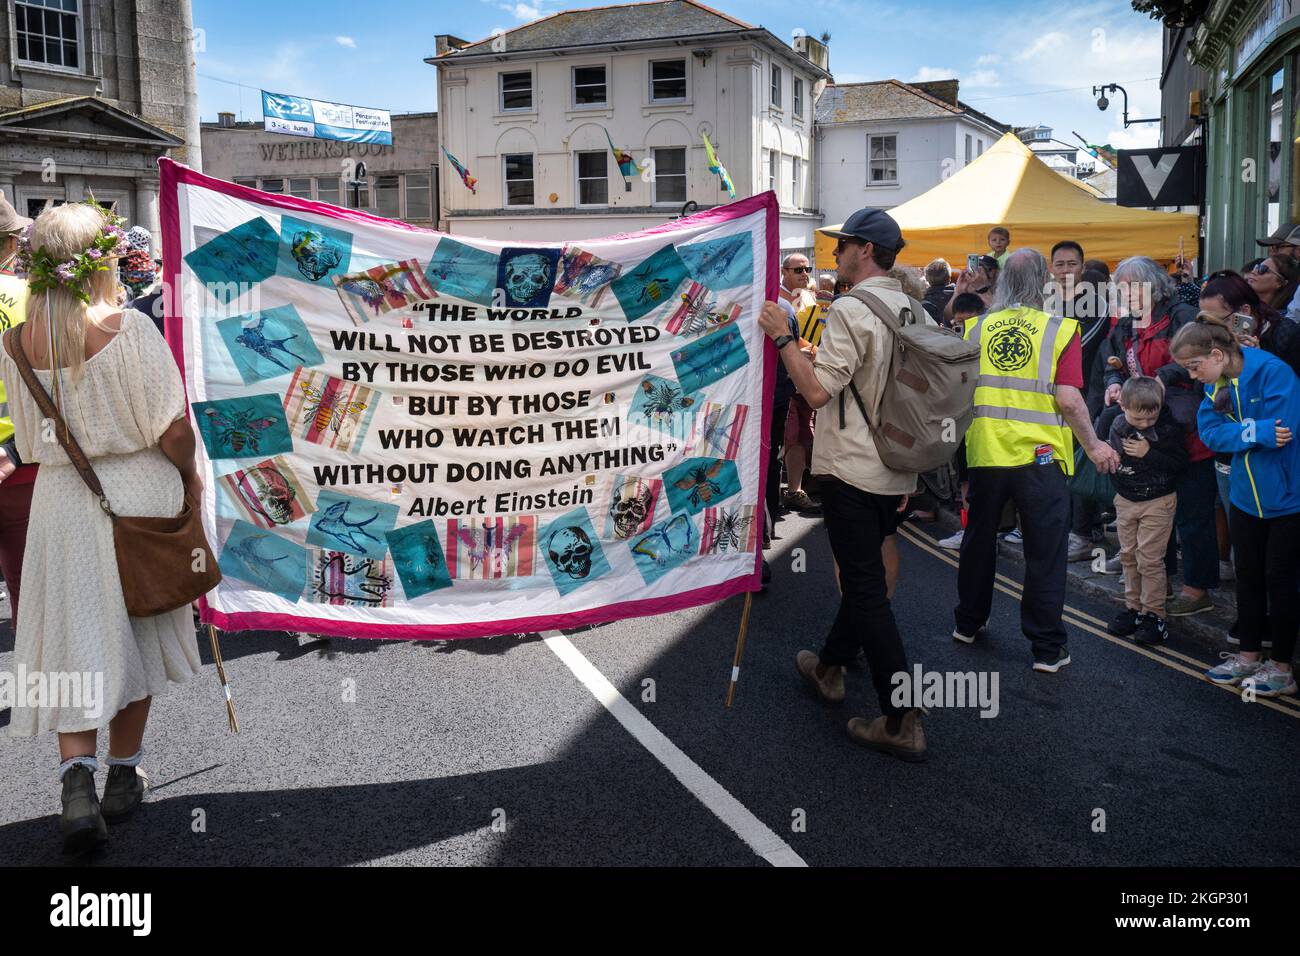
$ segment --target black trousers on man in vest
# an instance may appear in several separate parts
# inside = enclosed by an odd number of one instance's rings
[[[1031,464],[1012,468],[970,467],[968,521],[961,544],[958,577],[959,603],[955,612],[957,630],[970,636],[988,621],[994,592],[998,529],[1005,501],[1013,500],[1019,515],[1026,567],[1021,610],[1022,631],[1032,644],[1035,661],[1055,661],[1067,639],[1062,617],[1065,600],[1070,504],[1066,478],[1059,463]]]

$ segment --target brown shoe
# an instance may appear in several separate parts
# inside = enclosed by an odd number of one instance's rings
[[[865,745],[908,761],[917,762],[925,760],[927,746],[921,719],[922,712],[918,708],[907,711],[901,718],[881,716],[869,721],[862,718],[854,718],[848,722],[848,732],[853,739]]]
[[[828,703],[841,703],[845,697],[845,685],[844,681],[845,667],[839,665],[823,667],[817,654],[807,650],[801,650],[796,657],[796,665],[799,672],[814,689],[822,700]]]

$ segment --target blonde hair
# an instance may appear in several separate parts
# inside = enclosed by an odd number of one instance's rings
[[[119,285],[115,260],[109,259],[105,268],[94,272],[85,284],[91,304],[81,302],[71,287],[62,285],[34,295],[29,299],[27,310],[34,347],[37,334],[46,335],[45,352],[53,369],[56,350],[59,365],[68,371],[73,381],[78,380],[83,370],[86,323],[100,325],[89,313],[90,305],[115,304]],[[84,203],[71,203],[45,210],[35,220],[30,239],[33,250],[43,250],[56,262],[66,261],[87,250],[105,226],[104,217],[96,208]],[[52,331],[53,343],[47,341]]]

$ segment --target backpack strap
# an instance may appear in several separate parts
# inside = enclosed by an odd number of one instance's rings
[[[865,290],[855,288],[846,293],[864,304],[895,334],[901,331],[904,326],[916,324],[924,321],[918,317],[924,314],[923,307],[912,296],[907,297],[908,305],[897,315],[877,296]],[[871,425],[872,421],[859,392],[850,377],[848,387],[865,420]],[[839,395],[840,429],[845,428],[844,394],[843,389]]]

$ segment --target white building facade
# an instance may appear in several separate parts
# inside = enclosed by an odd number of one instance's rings
[[[956,80],[922,84],[906,84],[894,79],[875,82],[827,86],[817,103],[819,201],[827,224],[841,223],[855,210],[865,207],[891,208],[921,195],[983,154],[1007,128],[958,102]]]
[[[535,241],[602,236],[641,229],[678,217],[688,202],[706,208],[731,201],[716,175],[710,173],[702,136],[707,134],[742,198],[772,189],[781,201],[781,245],[788,250],[811,248],[813,231],[824,222],[816,206],[814,95],[830,74],[768,32],[686,0],[665,1],[560,13],[471,45],[448,36],[438,37],[438,54],[427,61],[437,67],[441,144],[479,181],[473,194],[448,163],[440,178],[440,229],[490,239]],[[610,149],[610,141],[643,168],[625,180]],[[806,40],[802,45],[824,60],[824,47]]]

